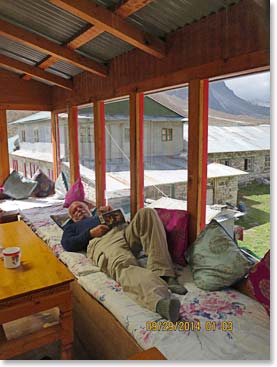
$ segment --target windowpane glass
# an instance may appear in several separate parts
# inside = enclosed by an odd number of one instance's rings
[[[128,218],[130,215],[130,132],[129,99],[123,99],[125,100],[113,101],[107,101],[105,104],[105,122],[106,144],[106,202],[114,208],[122,208]]]
[[[187,88],[183,88],[150,94],[145,94],[144,99],[144,186],[145,207],[155,200],[162,200],[162,205],[167,205],[164,200],[172,200],[172,206],[177,205],[186,206],[187,188],[187,141],[185,135],[188,113],[187,106]],[[182,113],[177,113],[174,103],[178,103],[183,109]]]

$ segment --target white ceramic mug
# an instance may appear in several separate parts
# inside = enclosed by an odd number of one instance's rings
[[[18,247],[8,247],[3,250],[4,262],[4,266],[7,268],[16,268],[20,266],[21,253],[21,249]]]

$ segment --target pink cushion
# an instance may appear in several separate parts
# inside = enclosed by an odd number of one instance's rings
[[[174,209],[155,208],[164,226],[166,233],[169,251],[171,255],[173,262],[181,265],[185,265],[184,253],[187,248],[188,244],[188,221],[189,215],[187,211]]]
[[[251,270],[247,279],[246,282],[247,287],[253,297],[264,306],[268,314],[270,314],[270,249],[265,255],[262,260],[255,265]]]
[[[86,198],[85,197],[84,187],[80,177],[77,180],[71,187],[68,191],[65,196],[65,201],[63,207],[68,208],[71,204],[72,202],[77,201],[82,201]]]

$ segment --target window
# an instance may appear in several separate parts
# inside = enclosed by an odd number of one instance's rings
[[[25,130],[22,130],[21,133],[21,140],[22,142],[26,142],[26,134]]]
[[[230,166],[230,160],[226,159],[224,159],[219,162],[222,164],[228,166]]]
[[[85,143],[85,129],[86,128],[82,127],[80,129],[80,142],[81,144]]]
[[[38,129],[34,129],[34,142],[39,142],[39,130]]]
[[[92,128],[88,127],[87,130],[88,128],[88,143],[92,143],[93,141],[93,137]]]
[[[162,141],[172,141],[173,139],[173,129],[171,128],[162,128]]]
[[[244,160],[244,170],[247,171],[253,171],[254,161],[253,157],[245,159]]]
[[[125,142],[129,142],[130,140],[130,128],[124,128],[124,140]]]
[[[265,158],[265,170],[270,170],[270,155],[266,155]]]

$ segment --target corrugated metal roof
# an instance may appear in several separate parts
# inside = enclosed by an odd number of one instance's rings
[[[0,0],[0,17],[3,19],[14,22],[19,25],[25,27],[26,29],[34,31],[42,35],[59,43],[63,43],[69,40],[72,36],[80,31],[87,23],[79,18],[67,12],[45,0]]]
[[[219,10],[239,1],[240,0],[214,0],[210,1],[196,0],[175,0],[173,1],[163,0],[154,1],[149,4],[128,18],[129,21],[141,26],[144,30],[152,34],[162,37],[178,28],[190,23]]]
[[[144,186],[146,187],[156,185],[161,185],[174,183],[181,182],[187,182],[187,169],[167,170],[161,169],[159,170],[144,170]],[[249,173],[234,168],[217,163],[210,163],[207,167],[207,176],[209,179],[213,178],[224,177],[230,177],[244,175]],[[123,189],[130,189],[130,171],[123,171],[119,172],[109,172],[105,174],[113,180],[107,181],[107,191],[113,191]],[[163,158],[166,160],[166,157]]]
[[[47,56],[47,54],[43,53],[32,48],[24,45],[20,43],[0,35],[0,53],[5,55],[27,63],[33,65],[35,64]]]
[[[32,32],[37,33],[60,44],[66,43],[82,30],[88,26],[88,23],[50,3],[46,0],[0,0],[0,18],[19,25]],[[176,0],[172,1],[164,0],[159,0],[152,2],[134,14],[127,18],[127,21],[136,25],[145,31],[158,36],[163,37],[168,33],[186,24],[190,23],[231,4],[240,0],[211,0],[207,1],[199,0]],[[80,51],[99,61],[107,61],[118,55],[129,51],[133,47],[121,40],[107,33],[104,33],[81,47]],[[18,45],[14,44],[15,48],[10,51],[22,56],[20,52],[22,50],[26,59],[41,61],[35,51],[28,48],[20,49]],[[68,75],[76,75],[80,70],[69,67],[66,63],[61,63],[56,66],[58,71]],[[98,0],[97,3],[112,10],[119,1],[115,0]]]
[[[93,57],[93,56],[97,58],[102,61],[107,61],[119,55],[129,51],[134,47],[108,33],[105,32],[100,35],[94,39],[90,41],[78,49],[79,50]]]
[[[266,150],[270,150],[270,125],[261,125],[259,126],[233,126],[231,127],[209,126],[208,131],[208,153],[233,152],[247,151]],[[184,127],[184,139],[188,141],[188,129],[186,124]]]
[[[63,60],[60,60],[56,62],[50,67],[45,70],[51,72],[53,72],[52,73],[63,76],[68,78],[76,75],[82,72],[83,70],[79,68],[74,65],[67,62]]]

